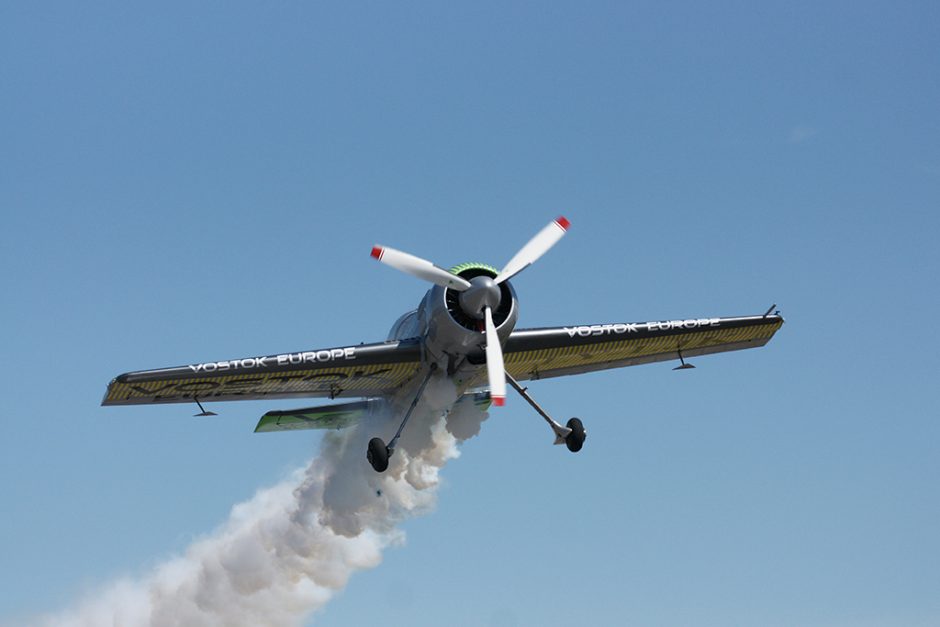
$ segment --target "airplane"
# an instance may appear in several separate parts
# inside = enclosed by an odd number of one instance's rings
[[[568,232],[571,222],[560,216],[541,230],[500,269],[479,262],[464,263],[445,269],[419,257],[385,246],[374,245],[370,255],[381,263],[433,284],[415,310],[405,313],[392,325],[387,341],[201,363],[121,374],[109,383],[102,406],[195,402],[202,416],[216,415],[203,407],[202,402],[315,397],[363,399],[356,401],[284,411],[269,411],[259,420],[255,433],[301,429],[336,429],[351,426],[372,413],[391,406],[404,416],[389,443],[376,436],[369,441],[365,457],[376,472],[384,472],[407,423],[433,375],[440,372],[454,381],[461,401],[484,407],[505,405],[507,383],[549,424],[558,445],[563,444],[572,452],[581,451],[587,435],[582,421],[575,417],[562,426],[538,404],[519,382],[551,378],[642,364],[680,360],[674,371],[695,368],[686,358],[764,346],[785,323],[774,305],[761,315],[516,329],[520,304],[511,280],[538,260]]]

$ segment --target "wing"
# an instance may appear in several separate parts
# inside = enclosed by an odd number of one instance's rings
[[[504,348],[506,369],[517,381],[561,376],[677,359],[690,357],[764,346],[785,321],[778,315],[744,317],[695,319],[517,330],[512,333]]]
[[[336,397],[340,395],[355,397],[384,396],[393,392],[415,375],[420,368],[421,350],[417,340],[405,340],[211,362],[162,369],[125,373],[115,378],[109,385],[101,405],[172,403],[199,401],[220,401],[312,397]]]

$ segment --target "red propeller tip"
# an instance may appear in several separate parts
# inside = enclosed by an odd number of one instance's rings
[[[505,398],[500,396],[491,396],[493,405],[498,406],[504,406],[505,402]]]
[[[382,255],[383,250],[381,247],[375,246],[374,246],[371,251],[371,256],[376,259],[380,259]]]
[[[567,231],[570,225],[569,220],[563,216],[559,216],[554,222],[564,230]]]

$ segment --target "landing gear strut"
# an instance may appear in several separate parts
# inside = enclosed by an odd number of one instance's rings
[[[535,401],[527,392],[527,388],[521,387],[518,382],[506,371],[506,379],[509,383],[546,421],[556,436],[554,444],[559,445],[564,443],[571,452],[580,452],[586,438],[586,433],[582,421],[578,418],[568,419],[567,426],[563,426],[550,417]]]
[[[369,442],[367,450],[367,459],[375,471],[380,473],[385,471],[388,467],[390,458],[393,454],[397,443],[406,424],[418,403],[431,377],[437,369],[437,363],[432,363],[427,374],[421,384],[416,395],[404,417],[395,435],[386,447],[382,439],[378,437],[372,438]]]

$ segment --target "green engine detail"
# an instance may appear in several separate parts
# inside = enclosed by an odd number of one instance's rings
[[[485,264],[477,262],[467,262],[454,266],[449,269],[449,272],[453,274],[458,275],[468,270],[483,270],[491,273],[494,278],[498,275],[499,271],[495,267]]]

